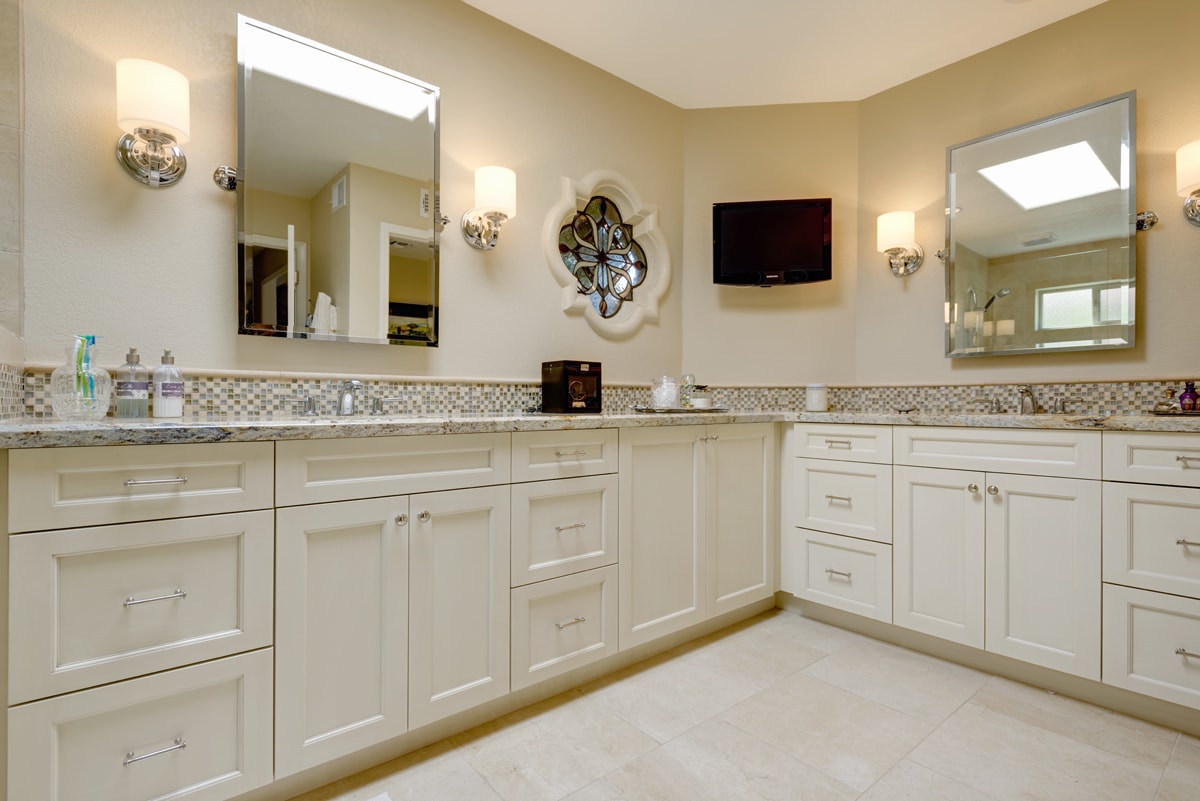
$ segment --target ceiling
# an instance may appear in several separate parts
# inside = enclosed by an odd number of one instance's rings
[[[463,0],[468,4],[684,109],[860,100],[1104,2],[1100,0],[739,0],[613,0],[600,3],[561,0]]]

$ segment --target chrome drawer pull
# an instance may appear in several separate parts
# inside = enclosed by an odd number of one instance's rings
[[[186,484],[189,478],[182,476],[176,476],[178,477],[166,479],[144,479],[146,480],[130,479],[124,481],[124,486],[127,487],[157,485]]]
[[[587,455],[588,451],[586,450],[576,450],[574,451],[556,451],[555,453],[556,457],[577,456],[583,456]]]
[[[577,616],[564,622],[555,622],[556,629],[561,630],[569,626],[581,623],[586,622],[586,618],[583,616]]]
[[[1200,547],[1200,542],[1195,541],[1191,541],[1184,539],[1177,539],[1175,544],[1187,547]]]
[[[852,444],[850,440],[834,439],[825,438],[826,448],[832,448],[836,446],[844,447],[848,449],[852,448]]]
[[[1185,469],[1192,466],[1188,463],[1191,461],[1200,461],[1200,456],[1196,456],[1176,455],[1176,461],[1182,464]]]
[[[568,525],[555,525],[554,528],[557,534],[568,530],[577,529],[586,527],[586,522],[576,522]]]
[[[826,568],[825,571],[827,574],[832,576],[834,575],[843,577],[848,580],[850,580],[852,575],[850,571],[842,571],[836,570],[832,568]]]
[[[1196,653],[1190,652],[1181,646],[1180,648],[1175,649],[1174,654],[1190,658],[1200,658],[1200,653]]]
[[[125,607],[167,600],[180,599],[184,599],[187,595],[186,591],[177,588],[174,593],[160,596],[137,600],[132,596],[127,597],[123,604]]]
[[[852,504],[852,498],[849,496],[841,496],[829,494],[826,494],[825,497],[830,502],[836,501],[840,501],[848,504]]]
[[[140,761],[168,753],[186,748],[188,744],[180,737],[176,737],[172,746],[138,756],[135,756],[133,751],[127,752],[123,765],[127,766]]]

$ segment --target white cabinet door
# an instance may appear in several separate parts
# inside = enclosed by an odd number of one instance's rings
[[[894,467],[893,576],[893,623],[921,632],[979,648],[984,647],[984,521],[985,475],[979,472],[900,466]]]
[[[1100,679],[1101,595],[1101,489],[1098,481],[988,473],[986,493],[986,650],[1095,680]]]
[[[622,430],[619,443],[619,595],[620,648],[624,650],[705,620],[703,468],[705,426],[670,426]]]
[[[510,514],[509,487],[501,486],[428,493],[411,497],[409,724],[413,729],[508,693],[510,681],[509,622],[509,576]]]
[[[277,510],[276,561],[276,777],[282,777],[405,732],[407,727],[407,705],[408,497],[397,497],[284,508]]]
[[[730,424],[707,427],[705,455],[706,466],[707,590],[707,615],[711,617],[773,595],[775,588],[775,542],[777,498],[776,485],[776,433],[774,424]]]

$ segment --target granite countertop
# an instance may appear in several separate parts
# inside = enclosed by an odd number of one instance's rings
[[[1088,416],[1084,415],[951,414],[909,413],[757,411],[732,409],[724,412],[698,411],[674,414],[608,413],[597,415],[504,414],[421,416],[286,417],[149,419],[137,420],[107,418],[93,422],[73,422],[50,419],[19,419],[0,421],[0,448],[17,448],[283,440],[402,435],[504,432],[762,422],[794,422],[1080,430],[1200,432],[1200,417],[1137,415]]]

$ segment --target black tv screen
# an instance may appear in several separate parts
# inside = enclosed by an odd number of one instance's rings
[[[755,286],[806,283],[831,279],[831,198],[714,203],[713,207],[713,279],[716,284]]]

